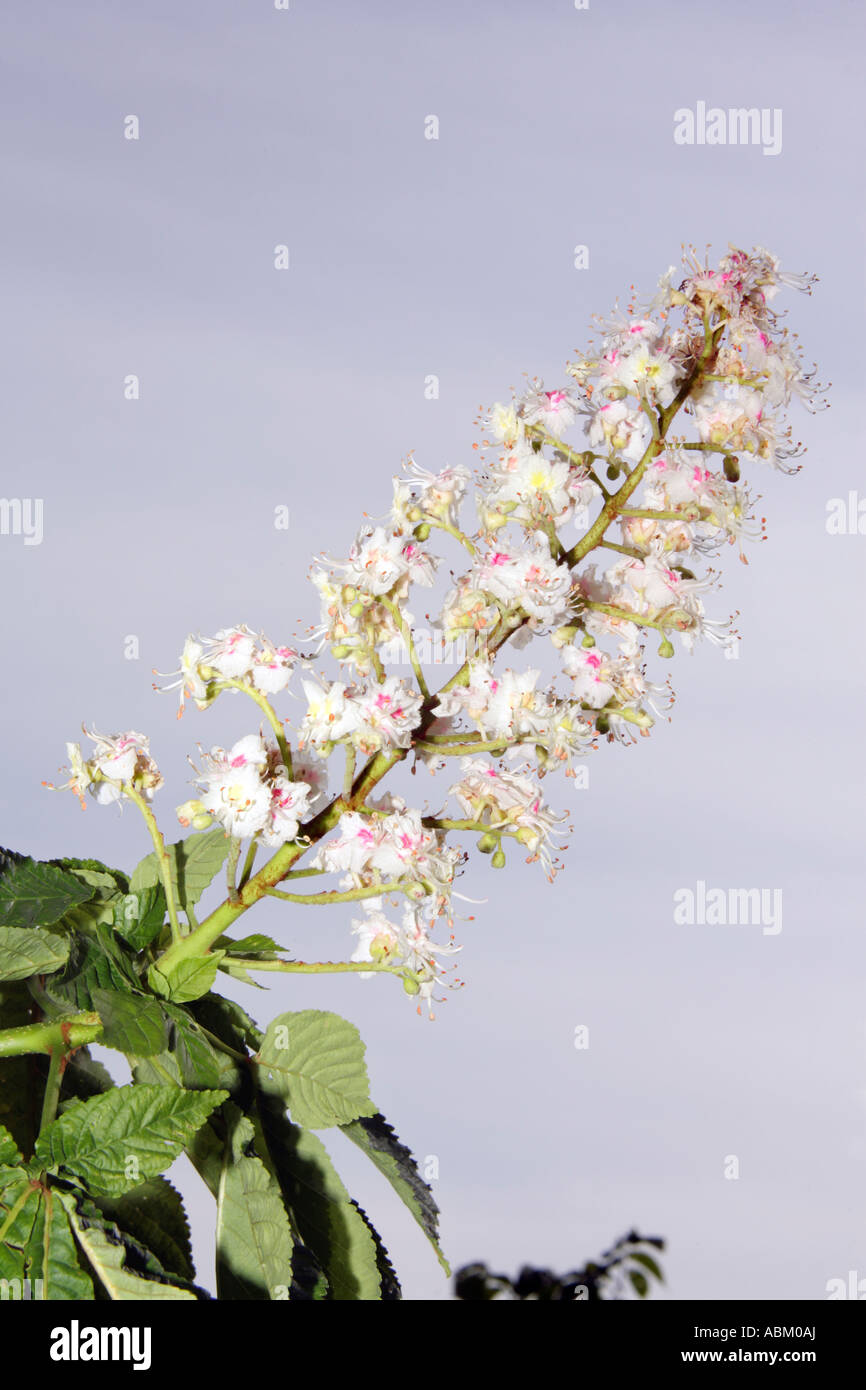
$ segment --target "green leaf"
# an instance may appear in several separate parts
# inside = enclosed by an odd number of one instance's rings
[[[56,867],[76,871],[89,871],[101,875],[108,875],[122,892],[128,891],[128,877],[123,871],[114,869],[95,859],[84,859],[65,857],[51,859],[47,862]]]
[[[312,1251],[330,1286],[329,1298],[339,1301],[381,1301],[381,1279],[376,1242],[364,1218],[349,1196],[319,1138],[291,1123],[283,1113],[280,1099],[262,1092],[260,1113],[269,1155],[291,1214],[293,1227],[297,1230],[304,1245]]]
[[[156,1000],[122,991],[96,987],[91,990],[93,1006],[103,1022],[104,1032],[101,1042],[108,1047],[127,1054],[149,1056],[164,1051],[166,1044],[166,1030],[162,1009]]]
[[[68,869],[74,876],[97,892],[103,892],[106,896],[111,896],[119,891],[117,880],[112,872],[94,862],[87,864],[83,861],[77,864],[67,864]]]
[[[65,1210],[55,1191],[33,1188],[26,1177],[19,1185],[7,1187],[0,1197],[0,1227],[29,1188],[29,1193],[7,1231],[4,1242],[0,1247],[0,1278],[30,1280],[32,1297],[42,1300],[93,1300],[92,1282],[80,1265]]]
[[[164,1171],[174,1160],[214,1108],[228,1097],[225,1091],[204,1091],[188,1092],[165,1086],[121,1086],[73,1106],[41,1132],[35,1147],[35,1155],[45,1168],[80,1178],[97,1192],[117,1195]]]
[[[369,1098],[369,1084],[365,1062],[365,1048],[357,1028],[336,1014],[317,1010],[281,1014],[268,1026],[259,1055],[260,1063],[273,1078],[290,1109],[293,1119],[301,1126],[314,1129],[346,1124],[359,1117],[376,1114],[376,1107]]]
[[[0,979],[11,981],[26,979],[38,974],[50,974],[62,968],[68,959],[70,948],[69,942],[66,938],[38,930],[0,926]]]
[[[179,904],[184,908],[194,907],[226,859],[230,848],[230,839],[219,826],[202,833],[196,834],[166,847],[174,886]],[[134,893],[161,883],[159,864],[155,853],[150,853],[134,870],[130,880],[130,891]]]
[[[364,1152],[388,1180],[429,1240],[445,1273],[451,1275],[450,1267],[440,1248],[438,1227],[439,1209],[429,1185],[422,1179],[410,1150],[399,1141],[393,1129],[380,1113],[369,1117],[364,1117],[341,1127],[342,1132]]]
[[[70,908],[93,897],[92,890],[71,873],[46,863],[26,859],[11,866],[0,878],[0,925],[4,926],[29,928],[37,926],[49,927],[55,925]]]
[[[188,1156],[205,1184],[216,1199],[219,1195],[224,1157],[228,1140],[228,1130],[222,1111],[215,1113],[197,1132],[187,1149]],[[328,1298],[327,1280],[313,1251],[299,1239],[295,1239],[292,1257],[292,1280],[288,1295],[291,1301],[319,1301]],[[281,1103],[278,1099],[274,1101],[275,1126],[282,1122],[288,1125]],[[262,1135],[263,1154],[269,1153]],[[285,1187],[280,1176],[279,1182],[285,1198]],[[257,1130],[257,1145],[260,1137]]]
[[[224,955],[224,951],[213,951],[204,956],[183,958],[165,973],[153,965],[148,972],[148,982],[155,993],[175,1003],[190,1002],[208,993],[213,986],[219,964]]]
[[[90,1055],[89,1049],[85,1046],[75,1050],[67,1059],[67,1065],[64,1071],[61,1093],[61,1101],[72,1098],[87,1099],[94,1095],[101,1094],[115,1086],[115,1082],[103,1064]]]
[[[178,1066],[180,1083],[188,1089],[223,1089],[233,1093],[241,1083],[241,1074],[235,1060],[214,1046],[206,1036],[200,1023],[185,1008],[166,1002],[162,1006],[169,1030],[169,1049]]]
[[[0,1165],[14,1165],[23,1161],[12,1133],[0,1124]]]
[[[661,1268],[653,1258],[648,1255],[641,1252],[633,1252],[629,1255],[631,1260],[640,1264],[646,1269],[660,1282],[664,1283],[664,1277]]]
[[[18,852],[0,847],[0,876],[6,873],[12,866],[26,862],[30,857]]]
[[[630,1280],[639,1297],[643,1298],[647,1295],[649,1287],[649,1283],[646,1277],[642,1272],[634,1270],[628,1270]]]
[[[67,929],[90,930],[97,922],[111,924],[113,920],[115,903],[121,899],[121,890],[113,874],[108,870],[89,867],[74,867],[69,870],[77,879],[91,890],[91,895],[88,901],[69,909],[62,918],[60,925]]]
[[[114,1301],[197,1301],[197,1293],[192,1287],[181,1287],[168,1277],[153,1254],[110,1222],[102,1219],[97,1209],[77,1195],[65,1193],[63,1199],[75,1238],[90,1266],[109,1298]]]
[[[165,1177],[156,1177],[141,1184],[129,1192],[117,1197],[93,1197],[99,1211],[124,1233],[152,1252],[166,1273],[191,1281],[195,1277],[189,1227],[181,1196]]]
[[[115,930],[136,950],[142,950],[152,942],[162,929],[166,914],[166,904],[164,890],[160,883],[135,893],[131,892],[121,897],[114,905],[113,925]]]
[[[70,937],[70,957],[63,971],[46,981],[45,991],[51,999],[64,1005],[72,1004],[79,1010],[94,1010],[92,995],[93,988],[126,991],[141,988],[141,982],[136,971],[135,960],[123,942],[117,938],[108,925],[98,924],[88,934],[77,932]]]
[[[218,1298],[233,1300],[267,1300],[287,1298],[292,1284],[292,1261],[294,1241],[279,1185],[254,1150],[254,1125],[234,1105],[226,1108],[229,1131],[223,1155],[217,1205],[216,1250]]]
[[[227,957],[234,955],[245,957],[260,955],[270,956],[284,954],[286,948],[282,947],[270,937],[262,934],[252,934],[238,940],[225,936],[220,937],[216,944],[224,949]]]
[[[364,1210],[354,1199],[350,1199],[353,1205],[363,1221],[373,1239],[375,1247],[377,1267],[380,1278],[380,1300],[385,1301],[398,1301],[402,1299],[402,1290],[396,1273],[387,1250],[381,1238]]]
[[[207,1029],[236,1050],[243,1052],[249,1047],[256,1050],[260,1047],[264,1034],[241,1006],[234,1001],[217,994],[212,993],[191,1004],[189,1012]]]

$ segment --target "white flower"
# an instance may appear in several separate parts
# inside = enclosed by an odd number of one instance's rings
[[[91,757],[85,761],[78,743],[66,743],[70,777],[59,790],[72,790],[84,806],[84,793],[88,792],[100,804],[106,805],[121,801],[129,787],[150,801],[154,794],[163,784],[164,779],[150,753],[148,738],[134,731],[111,735],[103,735],[85,727],[84,732],[96,744]]]
[[[507,405],[496,403],[487,417],[485,423],[497,441],[512,444],[523,434],[523,424],[518,416],[513,403]]]
[[[349,560],[335,567],[342,569],[347,583],[355,586],[374,596],[388,595],[400,581],[409,577],[411,555],[406,554],[406,537],[401,533],[387,533],[381,526],[374,529],[367,528],[361,532],[349,552]]]
[[[612,699],[616,688],[608,656],[597,647],[587,649],[571,646],[562,649],[563,667],[567,675],[571,677],[576,698],[593,709],[600,709]]]
[[[477,724],[485,739],[509,742],[540,735],[546,729],[550,710],[550,699],[535,689],[539,676],[537,669],[519,673],[509,670],[496,673],[488,662],[473,662],[470,667],[469,677],[466,687],[456,687],[441,697],[433,714],[449,716],[464,713]]]
[[[673,396],[673,386],[681,374],[680,369],[664,351],[655,351],[645,341],[618,361],[614,379],[630,392],[639,395],[649,395],[663,404],[669,403]]]
[[[446,597],[441,614],[436,620],[436,626],[442,629],[446,641],[452,643],[465,640],[468,635],[472,639],[492,629],[499,617],[498,608],[480,586],[477,573],[473,572],[458,577],[456,585]]]
[[[352,703],[357,712],[357,722],[351,736],[354,743],[365,754],[397,747],[407,748],[411,746],[412,731],[419,723],[423,697],[406,680],[390,675],[383,683],[373,683],[352,696]]]
[[[450,943],[446,945],[433,942],[430,935],[431,925],[425,918],[424,906],[407,903],[404,907],[402,921],[399,926],[391,922],[382,910],[382,898],[373,898],[363,904],[365,918],[353,920],[352,931],[360,939],[351,959],[357,962],[375,961],[394,966],[403,966],[414,985],[412,992],[427,1004],[432,1019],[433,992],[437,984],[442,983],[442,967],[436,957],[455,954],[460,948]],[[373,972],[361,972],[360,979],[372,978]]]
[[[298,659],[298,653],[293,649],[285,646],[277,647],[262,637],[262,646],[253,653],[251,669],[251,678],[253,686],[262,693],[268,696],[278,693],[288,686],[293,669]]]
[[[589,430],[589,439],[592,444],[605,444],[631,462],[638,462],[644,453],[650,438],[651,428],[646,416],[639,410],[631,407],[622,398],[604,402],[595,412]]]
[[[353,585],[336,583],[331,575],[323,569],[313,570],[311,578],[320,594],[322,609],[322,623],[311,635],[330,646],[338,660],[352,664],[362,676],[374,670],[373,655],[377,649],[400,640],[400,628],[391,610]],[[401,609],[403,620],[411,625],[412,617],[405,609]]]
[[[553,521],[558,526],[569,519],[576,498],[582,499],[587,482],[586,475],[560,459],[549,460],[542,451],[520,444],[507,454],[502,455],[497,463],[488,466],[489,484],[485,490],[484,504],[493,514],[505,513],[508,519],[535,524]],[[596,490],[591,486],[588,496]]]
[[[185,697],[193,698],[198,708],[203,710],[212,702],[216,693],[212,688],[213,674],[209,679],[201,670],[204,663],[205,646],[202,640],[191,635],[186,640],[180,660],[180,670],[176,674],[178,679],[161,688],[163,691],[180,688],[180,714],[184,713]]]
[[[271,793],[265,777],[268,764],[268,752],[263,739],[256,734],[241,738],[230,750],[215,747],[201,757],[204,767],[198,778],[202,805],[234,838],[241,839],[258,835],[268,824],[271,805]]]
[[[202,757],[204,768],[196,780],[202,794],[199,802],[186,804],[180,811],[201,808],[224,826],[227,833],[237,839],[259,837],[264,845],[274,848],[296,838],[300,825],[310,814],[311,787],[302,780],[289,780],[277,746],[267,746],[261,735],[249,735],[236,742],[229,751],[216,747]]]
[[[358,718],[357,708],[347,696],[347,687],[339,682],[324,684],[311,680],[303,680],[302,685],[308,704],[308,712],[299,729],[298,741],[301,748],[310,747],[322,756],[327,756],[333,744],[356,731]]]
[[[270,804],[267,821],[261,833],[261,842],[268,847],[275,848],[296,838],[301,822],[309,818],[311,787],[299,781],[290,781],[283,770],[269,780]]]
[[[251,672],[256,642],[256,637],[249,629],[242,625],[235,628],[228,628],[217,632],[215,638],[209,641],[206,656],[206,663],[225,679],[242,679]]]
[[[411,456],[404,467],[410,477],[394,477],[394,502],[391,515],[401,528],[409,529],[428,519],[457,528],[459,521],[459,510],[472,474],[464,467],[447,468],[436,475],[422,469]]]
[[[548,433],[557,438],[561,438],[576,420],[578,405],[567,391],[560,389],[545,391],[542,380],[536,379],[532,384],[532,388],[520,405],[519,411],[524,424],[530,426],[539,425]]]
[[[450,789],[467,816],[489,826],[491,831],[500,830],[511,834],[530,851],[530,861],[540,860],[551,877],[557,866],[551,855],[550,841],[555,829],[566,817],[556,815],[543,802],[538,786],[527,776],[497,768],[486,760],[461,759],[462,779]]]
[[[310,816],[314,815],[324,807],[328,797],[329,776],[327,761],[315,756],[308,756],[304,751],[294,750],[292,754],[293,776],[296,782],[306,784],[309,790],[309,799],[308,808]]]
[[[190,635],[185,642],[178,673],[179,679],[161,689],[166,690],[181,687],[180,705],[182,714],[186,695],[192,697],[200,709],[206,708],[217,697],[223,681],[240,681],[267,695],[278,693],[287,686],[299,653],[288,647],[277,647],[261,634],[255,634],[244,625],[221,630],[212,638]]]
[[[406,807],[400,798],[393,797],[389,803],[399,809],[372,817],[356,812],[344,813],[338,825],[336,838],[321,845],[312,865],[325,871],[349,874],[350,886],[366,887],[379,882],[403,882],[412,897],[435,896],[438,902],[445,903],[450,894],[456,867],[463,857],[461,850],[445,845],[440,833],[423,826],[420,811]]]
[[[551,556],[549,542],[542,531],[532,534],[527,547],[510,551],[502,550],[489,552],[477,565],[477,587],[490,593],[508,607],[520,605],[533,621],[533,627],[560,624],[568,615],[572,581],[568,567],[557,563]]]

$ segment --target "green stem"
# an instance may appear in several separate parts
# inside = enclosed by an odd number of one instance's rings
[[[102,1037],[103,1026],[98,1014],[90,1012],[19,1027],[0,1030],[0,1058],[37,1053],[52,1055],[56,1049],[70,1050],[96,1042]]]
[[[49,1069],[43,1100],[40,1123],[40,1134],[52,1123],[56,1116],[60,1093],[63,1065],[68,1049],[64,1044],[59,1044],[51,1049]]]
[[[468,536],[457,528],[447,523],[429,518],[425,518],[425,524],[448,533],[467,549],[473,559],[476,557],[477,551],[475,546]]]
[[[675,444],[676,448],[681,450],[702,451],[723,454],[735,453],[738,451],[709,443],[699,442],[690,442],[682,441]]]
[[[195,958],[205,954],[219,937],[227,932],[238,918],[292,872],[297,861],[335,826],[344,812],[355,810],[364,805],[369,794],[388,772],[407,756],[408,749],[396,749],[374,755],[356,778],[350,799],[337,797],[304,827],[304,839],[283,845],[271,858],[239,891],[237,903],[223,902],[188,936],[172,943],[156,962],[161,971],[174,969],[182,960]]]
[[[425,745],[434,745],[441,744],[448,745],[461,743],[465,745],[480,742],[481,735],[476,731],[468,732],[435,735],[425,734],[422,740]]]
[[[31,1183],[25,1188],[11,1208],[0,1229],[0,1246],[4,1242],[7,1232],[11,1230],[18,1215],[28,1199],[40,1190],[37,1184]]]
[[[308,906],[350,902],[404,891],[404,881],[396,880],[392,882],[369,885],[365,887],[343,891],[335,890],[325,891],[318,894],[292,894],[274,888],[266,889],[267,895],[291,902]]]
[[[149,830],[156,854],[165,893],[171,929],[173,943],[178,943],[182,936],[178,915],[170,863],[164,840],[153,813],[146,799],[128,782],[120,784],[124,794],[137,805]]]
[[[239,888],[243,888],[249,880],[257,853],[258,847],[258,842],[254,839],[250,843],[245,860],[240,879]]]
[[[662,624],[658,621],[637,613],[619,608],[613,605],[599,602],[588,602],[584,605],[589,609],[623,621],[627,621],[637,625],[664,631]]]
[[[605,503],[597,519],[584,536],[564,557],[570,568],[582,560],[604,539],[607,530],[641,482],[650,463],[662,451],[669,426],[702,377],[717,346],[723,330],[722,325],[712,330],[708,321],[704,322],[704,346],[700,357],[667,407],[659,411],[653,437],[639,462],[629,473],[625,481]]]
[[[471,744],[445,746],[428,744],[426,740],[417,739],[415,747],[426,748],[440,756],[465,756],[469,753],[503,751],[509,747],[524,743],[536,744],[541,740],[531,739],[512,739],[501,738],[490,740],[479,740]]]
[[[226,882],[229,900],[237,902],[238,894],[236,883],[237,866],[240,850],[240,841],[233,837],[231,841],[226,863]]]
[[[499,826],[468,819],[455,819],[432,816],[422,817],[422,824],[429,829],[435,829],[486,833],[494,830],[498,832]]]
[[[625,555],[631,558],[644,559],[644,553],[633,546],[624,545],[606,540],[602,540],[599,544],[600,548],[605,548]]]
[[[343,793],[344,798],[348,799],[350,797],[356,769],[356,750],[352,744],[348,743],[345,745],[346,761],[344,776]]]
[[[666,520],[693,521],[703,519],[703,515],[709,513],[709,509],[701,508],[695,504],[687,504],[682,510],[665,510],[638,508],[622,508],[618,515],[622,517],[635,517],[656,520]]]
[[[283,724],[277,715],[266,696],[252,686],[240,680],[234,679],[222,679],[219,684],[221,689],[235,689],[247,694],[253,699],[265,715],[275,736],[286,771],[287,779],[292,780],[293,773],[291,751],[286,739]]]
[[[226,964],[236,964],[247,970],[270,972],[312,974],[363,972],[390,973],[400,975],[404,973],[405,967],[391,966],[376,962],[303,962],[231,957],[226,959]]]
[[[392,616],[399,630],[407,649],[414,674],[423,698],[426,702],[430,697],[430,693],[419,662],[412,635],[403,615],[396,604],[385,596],[381,596],[379,601]]]

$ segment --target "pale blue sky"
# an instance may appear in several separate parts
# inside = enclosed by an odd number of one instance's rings
[[[567,1269],[633,1226],[666,1235],[673,1298],[822,1298],[828,1279],[866,1270],[862,861],[863,536],[827,536],[826,502],[862,486],[863,13],[855,3],[592,3],[356,4],[295,0],[287,13],[256,3],[50,3],[7,6],[2,22],[4,140],[3,496],[44,499],[44,543],[0,536],[5,615],[3,844],[38,855],[91,854],[130,867],[148,848],[136,820],[42,791],[81,724],[148,731],[167,780],[162,815],[188,795],[186,754],[254,727],[236,702],[176,722],[173,697],[152,694],[150,668],[172,669],[186,634],[244,621],[281,641],[318,615],[305,575],[313,552],[345,553],[362,512],[387,509],[391,477],[410,448],[426,468],[471,462],[475,413],[532,373],[555,383],[590,324],[633,284],[649,293],[685,241],[768,245],[788,268],[822,276],[812,299],[789,295],[790,324],[833,387],[830,413],[794,416],[795,433],[811,446],[801,476],[757,478],[771,535],[745,570],[729,553],[714,613],[740,608],[741,659],[729,662],[709,646],[670,665],[678,697],[672,720],[634,748],[598,753],[586,792],[549,782],[551,802],[572,809],[578,832],[556,885],[522,863],[497,876],[475,855],[464,887],[487,902],[461,930],[464,988],[428,1027],[389,981],[301,981],[240,998],[261,1021],[288,1007],[334,1007],[362,1028],[377,1102],[418,1156],[437,1155],[444,1243],[455,1264],[479,1257],[511,1271],[523,1260]],[[410,1298],[443,1298],[448,1288],[422,1238],[359,1156],[339,1153],[343,1174],[384,1235]],[[701,879],[712,885],[783,888],[784,930],[673,925],[672,893]],[[783,150],[674,145],[673,112],[698,103],[783,110]],[[269,903],[255,920],[305,954],[347,954],[351,910],[310,923]],[[438,802],[443,784],[417,778],[410,788]],[[290,245],[291,270],[273,270],[274,244]],[[140,375],[141,400],[123,400],[126,374]],[[270,523],[280,502],[292,508],[287,534]],[[191,1201],[204,1252],[206,1200]],[[589,270],[573,269],[575,244],[590,247]],[[126,115],[139,116],[141,139],[122,138]],[[140,661],[123,659],[126,635],[139,637]],[[591,1027],[588,1052],[571,1045],[580,1023]],[[722,1176],[727,1154],[740,1157],[739,1181]],[[427,374],[440,376],[440,399],[424,399]],[[423,138],[428,114],[440,119],[439,141]]]

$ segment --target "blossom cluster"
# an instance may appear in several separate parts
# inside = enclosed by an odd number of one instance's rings
[[[647,641],[665,658],[705,637],[714,644],[731,641],[730,624],[708,615],[704,604],[719,575],[697,572],[704,557],[763,536],[741,468],[748,461],[789,472],[799,451],[783,416],[793,398],[816,408],[819,390],[773,306],[782,287],[810,290],[813,278],[785,273],[770,252],[731,248],[715,268],[688,257],[680,284],[672,267],[646,304],[630,303],[599,324],[598,343],[566,366],[567,384],[548,389],[535,377],[524,392],[486,412],[475,490],[475,523],[464,518],[473,473],[463,465],[429,473],[411,458],[395,481],[390,513],[361,527],[345,559],[321,557],[310,572],[321,606],[313,656],[272,642],[242,625],[186,641],[174,686],[204,710],[224,691],[247,691],[267,716],[276,744],[257,734],[202,755],[197,797],[179,809],[183,824],[220,823],[233,838],[292,850],[292,862],[314,847],[310,872],[340,875],[340,899],[364,901],[354,960],[404,969],[407,986],[429,1002],[453,946],[435,946],[431,932],[443,916],[451,923],[454,879],[466,855],[446,841],[449,833],[468,833],[499,868],[512,841],[552,876],[564,819],[542,797],[540,779],[559,768],[569,776],[603,739],[629,741],[646,734],[669,701],[665,683],[647,677]],[[111,801],[133,786],[149,798],[161,781],[140,735],[101,738],[89,763],[70,744],[71,786]],[[415,810],[398,796],[371,798],[378,780],[409,755],[436,773],[461,760],[448,794],[459,816]],[[455,652],[470,638],[470,655],[439,692],[430,691],[413,641],[412,588],[434,591],[441,588],[432,622]],[[287,689],[297,671],[306,706],[291,740],[269,701]],[[495,664],[504,645],[513,653],[535,640],[545,648],[537,664],[521,671]],[[327,763],[341,749],[345,758],[342,794],[327,802]],[[465,568],[441,577],[435,537],[466,557]],[[402,642],[413,676],[388,673],[384,658]],[[341,666],[336,680],[315,665],[325,649]],[[385,907],[403,898],[402,919],[391,923]]]

